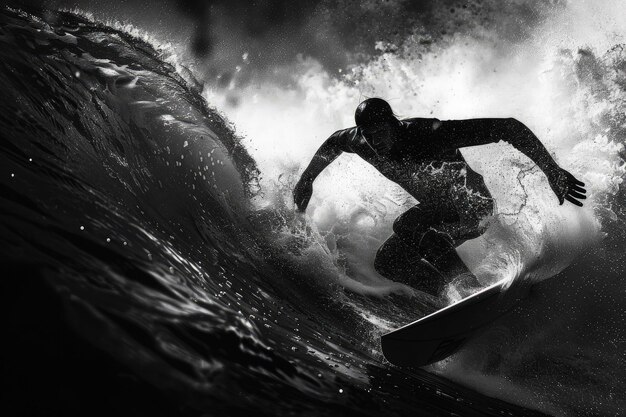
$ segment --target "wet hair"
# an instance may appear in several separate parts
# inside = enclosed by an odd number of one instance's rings
[[[380,98],[368,98],[359,104],[355,113],[355,119],[356,125],[361,127],[370,126],[397,120],[388,102]]]

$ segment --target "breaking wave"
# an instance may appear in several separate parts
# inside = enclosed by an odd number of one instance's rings
[[[520,42],[481,27],[436,39],[418,31],[399,45],[379,44],[381,53],[335,77],[313,58],[279,68],[288,84],[269,78],[238,87],[236,102],[228,92],[199,83],[181,63],[122,26],[112,27],[68,11],[34,15],[7,8],[1,12],[2,152],[2,257],[36,265],[63,299],[72,322],[79,332],[159,387],[201,409],[244,409],[265,406],[267,410],[354,411],[365,415],[390,406],[401,412],[433,404],[442,409],[467,411],[469,401],[478,415],[518,409],[473,391],[552,414],[619,414],[625,405],[617,399],[624,390],[623,285],[625,234],[624,217],[626,58],[619,31],[592,25],[609,20],[610,6],[599,7],[583,32],[570,28],[583,6],[567,5]],[[352,124],[353,107],[364,96],[385,96],[400,115],[456,118],[514,116],[527,124],[555,155],[556,161],[586,182],[590,198],[584,209],[557,205],[542,172],[504,143],[462,151],[471,165],[483,175],[499,206],[487,234],[460,247],[460,254],[485,286],[503,279],[538,284],[520,307],[453,357],[424,371],[401,371],[383,362],[378,336],[457,299],[451,287],[444,302],[379,276],[371,267],[375,251],[390,233],[393,219],[416,202],[356,157],[344,155],[319,177],[307,216],[297,215],[289,198],[298,173],[328,133]],[[249,396],[234,395],[245,386]]]

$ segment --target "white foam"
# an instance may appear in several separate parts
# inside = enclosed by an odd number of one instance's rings
[[[442,119],[513,116],[526,123],[554,155],[558,163],[586,182],[590,198],[582,210],[567,204],[559,206],[543,175],[530,161],[507,144],[497,144],[462,150],[470,164],[484,175],[486,182],[497,201],[500,215],[492,229],[481,239],[467,243],[460,248],[460,254],[487,284],[503,277],[517,276],[522,264],[535,263],[539,257],[543,266],[533,274],[538,279],[553,274],[568,264],[593,236],[598,236],[599,226],[593,211],[601,195],[614,191],[624,170],[616,153],[623,147],[593,133],[606,111],[607,104],[589,95],[587,86],[578,81],[575,73],[577,64],[575,48],[586,45],[598,54],[624,30],[618,23],[606,37],[602,17],[589,22],[587,30],[597,34],[584,42],[573,23],[591,7],[611,15],[611,6],[572,5],[566,14],[554,15],[526,42],[503,47],[496,33],[482,33],[481,37],[455,36],[432,49],[430,54],[384,54],[368,63],[354,68],[341,79],[332,78],[317,61],[306,59],[280,71],[293,74],[292,87],[263,80],[238,92],[244,98],[237,107],[229,106],[227,96],[218,90],[206,90],[208,100],[223,109],[238,131],[246,136],[245,143],[263,173],[262,185],[268,190],[279,177],[293,184],[320,144],[335,130],[353,125],[352,115],[356,104],[366,96],[381,96],[389,99],[395,111],[402,116],[438,117]],[[372,259],[377,246],[390,234],[390,222],[414,201],[403,191],[357,157],[344,154],[319,176],[314,185],[314,195],[308,209],[309,221],[326,231],[348,221],[358,212],[369,212],[374,220],[365,228],[359,226],[349,232],[365,244],[351,247],[353,258]],[[402,51],[423,51],[409,39],[402,47]],[[365,280],[377,275],[373,274],[362,274]],[[291,199],[286,186],[284,200]]]

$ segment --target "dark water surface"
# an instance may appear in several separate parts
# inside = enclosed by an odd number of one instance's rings
[[[205,103],[191,76],[167,62],[148,44],[124,32],[67,12],[32,15],[10,9],[0,10],[0,133],[0,237],[3,265],[3,308],[6,327],[4,378],[10,388],[2,402],[24,414],[237,415],[248,409],[259,415],[326,415],[330,413],[364,415],[530,415],[541,414],[478,393],[472,383],[457,384],[432,372],[395,368],[383,360],[377,338],[384,331],[362,317],[368,313],[392,323],[407,323],[437,308],[434,299],[394,296],[378,299],[347,292],[334,282],[316,281],[311,259],[298,264],[297,253],[306,249],[306,236],[295,234],[278,246],[271,232],[290,223],[289,215],[251,211],[247,199],[255,192],[256,165],[223,119]],[[564,378],[582,378],[571,394],[582,393],[586,384],[593,385],[595,375],[579,375],[569,361],[562,361],[549,343],[547,351],[511,371],[514,377],[532,378],[533,373],[554,372],[556,360]],[[509,340],[525,339],[520,335],[533,330],[527,321],[546,319],[531,303],[553,304],[540,297],[513,314],[506,326],[518,330]],[[625,340],[617,338],[599,367],[624,369],[618,352]],[[621,263],[609,254],[607,262],[585,261],[585,268],[615,266],[611,273],[620,275]],[[495,353],[483,370],[502,370],[501,359]],[[470,357],[485,349],[479,342],[464,353]],[[552,398],[545,404],[526,404],[550,413]],[[603,306],[606,319],[624,310]]]

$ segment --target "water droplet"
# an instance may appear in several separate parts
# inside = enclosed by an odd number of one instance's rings
[[[110,240],[112,239],[108,238],[106,239],[107,243],[110,243],[112,241]]]
[[[339,393],[343,393],[343,389],[340,388],[339,391]]]
[[[82,231],[85,229],[84,226],[81,225],[80,228],[81,232]]]

